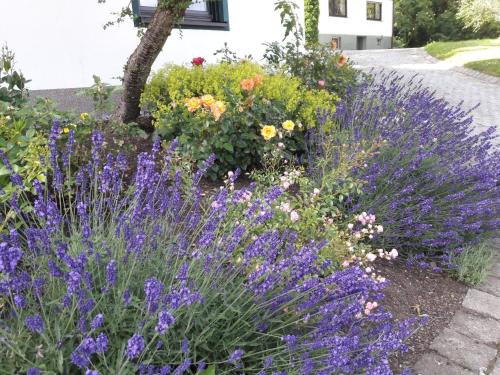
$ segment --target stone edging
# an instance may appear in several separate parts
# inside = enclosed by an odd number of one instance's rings
[[[500,257],[497,253],[496,259],[489,275],[481,285],[468,290],[461,307],[456,313],[450,324],[432,343],[430,347],[431,351],[423,355],[414,367],[415,374],[427,375],[500,375]],[[500,251],[500,240],[496,239],[493,245],[496,251]]]

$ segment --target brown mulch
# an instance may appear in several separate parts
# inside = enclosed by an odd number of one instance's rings
[[[429,271],[414,267],[409,268],[402,262],[377,262],[377,271],[391,282],[384,290],[385,297],[382,303],[387,311],[391,312],[396,320],[400,321],[410,317],[428,315],[429,319],[427,324],[420,328],[407,342],[409,348],[408,352],[395,354],[391,360],[391,367],[396,374],[401,373],[405,368],[412,367],[427,350],[432,342],[449,323],[461,305],[468,287],[452,279],[444,273],[433,273]]]

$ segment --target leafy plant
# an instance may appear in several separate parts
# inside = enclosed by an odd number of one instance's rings
[[[90,87],[82,90],[78,94],[89,97],[93,100],[94,108],[96,115],[101,116],[108,112],[113,108],[114,104],[112,101],[112,95],[116,88],[107,84],[103,82],[99,76],[93,75],[94,84]]]
[[[25,86],[28,81],[24,77],[20,72],[14,70],[15,55],[7,46],[3,46],[0,55],[0,111],[4,111],[6,106],[21,106],[26,100],[27,91]]]
[[[459,280],[470,285],[479,285],[487,276],[487,274],[495,254],[490,241],[485,241],[478,244],[468,245],[463,249],[453,254],[450,260],[451,264],[454,266],[453,275]]]
[[[158,134],[168,140],[178,137],[181,149],[199,164],[212,153],[217,154],[217,161],[210,171],[211,178],[221,177],[229,170],[240,168],[244,171],[259,166],[263,154],[278,140],[286,144],[286,149],[297,157],[303,150],[305,129],[314,127],[317,121],[316,115],[318,108],[334,109],[337,97],[325,90],[307,90],[298,79],[279,74],[268,75],[259,65],[246,61],[234,63],[223,63],[216,65],[189,68],[178,66],[166,67],[155,74],[148,85],[142,99],[144,104],[152,113]],[[271,141],[264,138],[261,133],[265,126],[272,126],[278,130]],[[293,130],[287,131],[281,127],[286,120],[294,123]]]
[[[64,167],[72,149],[65,147],[61,155],[56,147],[60,124],[56,122],[50,136],[50,162],[54,177],[50,189],[37,182],[32,215],[26,213],[23,227],[3,237],[0,243],[0,296],[2,303],[0,331],[0,371],[8,373],[30,372],[87,373],[238,373],[257,374],[292,370],[304,374],[325,370],[329,373],[390,372],[387,359],[388,353],[402,348],[402,342],[410,333],[415,320],[392,325],[390,315],[372,305],[379,299],[382,283],[363,276],[363,271],[356,267],[332,274],[326,273],[325,263],[317,263],[322,241],[296,245],[292,233],[270,230],[257,236],[249,234],[251,226],[268,220],[266,213],[281,190],[272,188],[264,199],[251,201],[240,221],[232,220],[231,212],[239,209],[239,190],[222,189],[212,198],[203,198],[198,183],[213,161],[213,157],[193,176],[191,185],[183,189],[181,172],[171,170],[170,160],[175,144],[161,156],[159,143],[155,142],[152,152],[139,155],[134,182],[129,188],[123,179],[127,164],[122,156],[102,158],[103,137],[97,132],[92,135],[92,162],[76,174],[73,186],[75,193],[70,200],[62,199],[70,169]]]
[[[319,31],[318,26],[320,11],[319,4],[319,0],[305,0],[304,3],[305,29],[305,39],[306,45],[313,45],[318,43],[319,35]]]

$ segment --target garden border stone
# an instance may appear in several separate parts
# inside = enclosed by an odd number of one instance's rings
[[[426,375],[442,374],[461,375],[477,374],[484,375],[500,375],[500,276],[500,257],[497,256],[494,260],[488,276],[483,283],[475,288],[469,289],[462,304],[462,308],[458,310],[450,324],[433,342],[430,347],[431,351],[425,354],[413,367],[417,374]],[[492,243],[495,252],[500,254],[500,242],[497,238]]]

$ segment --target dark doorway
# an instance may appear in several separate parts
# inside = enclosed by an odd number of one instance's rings
[[[362,50],[366,49],[366,36],[357,36],[356,41],[356,45],[358,50]]]

